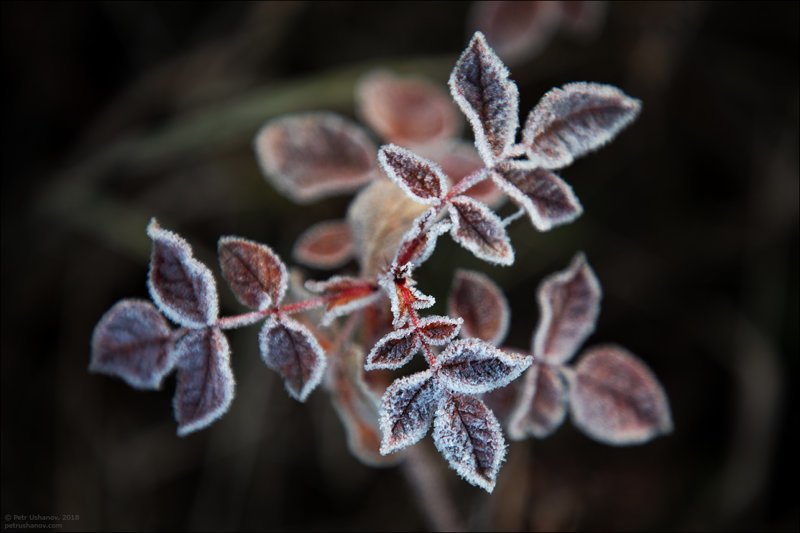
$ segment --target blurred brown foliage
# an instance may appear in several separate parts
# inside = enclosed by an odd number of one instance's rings
[[[260,177],[250,143],[258,127],[271,116],[302,110],[329,109],[353,116],[352,88],[358,77],[374,65],[423,74],[443,84],[467,38],[467,3],[302,3],[2,3],[3,142],[2,228],[2,514],[79,514],[64,530],[420,530],[428,527],[399,469],[370,469],[349,456],[341,426],[324,392],[314,393],[306,406],[291,400],[258,356],[254,331],[231,334],[237,393],[232,410],[210,429],[184,439],[176,437],[171,411],[171,383],[158,393],[137,392],[118,380],[88,373],[89,337],[100,315],[121,297],[144,297],[149,243],[143,230],[151,214],[187,237],[210,266],[218,235],[238,234],[267,243],[288,260],[294,239],[315,221],[343,216],[348,199],[334,198],[303,209],[281,197]],[[509,344],[526,348],[537,317],[534,292],[541,277],[566,265],[573,252],[584,249],[604,287],[603,312],[592,342],[618,341],[646,360],[665,385],[673,407],[675,433],[645,446],[619,449],[596,444],[567,425],[549,440],[514,442],[492,497],[462,482],[438,457],[431,468],[440,470],[469,528],[481,530],[798,529],[797,463],[798,279],[798,3],[611,3],[604,28],[589,44],[556,36],[537,56],[512,68],[525,114],[548,88],[585,79],[614,84],[645,102],[641,118],[608,148],[584,158],[564,173],[583,203],[586,213],[576,223],[542,235],[523,222],[511,227],[519,260],[509,269],[486,267],[447,241],[420,273],[420,283],[441,299],[456,266],[485,270],[506,289],[513,311]],[[240,308],[227,293],[221,303],[228,314]]]

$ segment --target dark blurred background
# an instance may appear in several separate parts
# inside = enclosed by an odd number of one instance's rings
[[[469,36],[469,3],[337,3],[3,2],[2,9],[2,336],[2,511],[7,529],[12,514],[80,515],[62,525],[65,530],[422,530],[429,527],[400,470],[364,467],[349,455],[343,430],[323,390],[313,394],[306,406],[293,401],[258,356],[254,330],[239,330],[230,334],[238,393],[230,412],[210,429],[178,439],[171,410],[172,378],[160,392],[136,392],[121,381],[87,372],[91,331],[102,313],[122,297],[144,297],[149,245],[144,230],[150,215],[184,235],[210,265],[217,236],[237,233],[269,244],[287,259],[294,239],[315,221],[343,216],[349,198],[334,198],[303,208],[281,197],[259,174],[250,141],[265,119],[298,110],[330,109],[353,117],[353,86],[358,77],[375,65],[423,74],[443,84]],[[436,456],[435,463],[469,528],[480,530],[797,530],[798,206],[798,2],[725,3],[611,3],[599,33],[579,40],[558,31],[537,55],[510,67],[520,90],[523,115],[551,87],[578,80],[613,83],[644,102],[644,113],[615,142],[562,172],[582,201],[586,214],[575,223],[541,235],[522,220],[511,228],[519,259],[511,269],[491,268],[446,241],[420,273],[420,285],[442,298],[455,266],[485,270],[505,288],[514,311],[508,344],[527,349],[536,320],[535,290],[540,278],[566,265],[576,250],[585,250],[605,291],[599,326],[587,345],[615,341],[639,355],[659,376],[671,400],[676,431],[642,447],[614,448],[595,443],[567,424],[548,440],[514,442],[493,496],[465,484]],[[223,288],[223,311],[240,310]]]

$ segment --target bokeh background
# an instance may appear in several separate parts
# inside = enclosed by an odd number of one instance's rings
[[[470,34],[468,2],[3,3],[2,10],[2,336],[2,514],[13,514],[72,514],[80,520],[62,522],[64,530],[423,530],[430,527],[401,470],[364,467],[349,455],[342,428],[324,391],[315,392],[305,406],[293,401],[258,357],[253,329],[230,334],[238,393],[230,412],[212,428],[178,439],[171,411],[172,380],[159,392],[137,392],[120,381],[87,372],[91,331],[103,312],[122,297],[144,297],[149,245],[144,230],[150,215],[189,238],[202,260],[215,264],[212,252],[219,234],[238,234],[267,243],[288,259],[294,239],[315,221],[343,216],[350,198],[332,198],[304,208],[283,198],[260,176],[250,141],[265,119],[294,111],[328,109],[354,116],[353,87],[360,75],[378,65],[444,82]],[[541,235],[522,220],[511,228],[519,262],[506,270],[481,264],[447,240],[420,273],[422,286],[441,298],[457,265],[487,272],[504,287],[514,311],[508,343],[526,349],[536,320],[535,289],[541,277],[566,265],[576,250],[585,250],[606,293],[598,328],[587,344],[617,342],[640,356],[660,378],[671,400],[676,431],[645,446],[615,449],[592,441],[567,424],[549,440],[514,442],[493,496],[462,482],[434,452],[432,462],[470,530],[797,530],[798,214],[798,3],[725,3],[611,3],[599,32],[578,39],[557,31],[535,55],[511,66],[525,115],[547,89],[574,80],[614,83],[645,102],[641,118],[612,144],[561,173],[574,187],[587,212],[576,223]],[[224,288],[223,310],[240,310]]]

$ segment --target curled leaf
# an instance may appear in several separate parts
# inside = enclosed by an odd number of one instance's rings
[[[307,289],[314,293],[323,294],[326,300],[326,311],[321,321],[323,325],[328,325],[337,317],[344,316],[373,303],[379,299],[381,295],[377,284],[362,279],[346,276],[335,276],[325,281],[307,281],[305,285]]]
[[[317,112],[287,116],[269,122],[260,130],[255,139],[255,148],[260,165],[267,179],[281,192],[297,203],[306,204],[324,197],[352,192],[372,179],[377,168],[375,158],[376,148],[364,130],[353,122],[334,113]]]
[[[119,377],[133,387],[140,389],[158,389],[164,376],[172,370],[175,361],[171,354],[172,342],[171,338],[172,330],[162,315],[150,302],[143,300],[122,300],[114,305],[100,320],[94,330],[91,343],[92,351],[90,371]]]
[[[576,219],[582,212],[582,207],[569,185],[554,173],[542,168],[526,168],[517,163],[510,162],[497,165],[492,174],[492,178],[503,191],[510,196],[513,201],[525,209],[533,224],[539,231],[547,231],[556,226],[568,223]]]
[[[529,435],[539,438],[544,438],[550,435],[562,424],[567,412],[568,400],[566,383],[557,368],[542,364],[534,363],[527,371],[522,380],[522,386],[517,405],[510,417],[508,431],[511,438],[516,440],[523,439]]]
[[[348,223],[342,220],[332,220],[317,223],[305,231],[298,239],[294,246],[293,253],[295,260],[309,267],[324,269],[331,269],[341,267],[353,257],[354,251],[353,236]]]
[[[323,376],[326,363],[326,359],[323,351],[314,335],[304,326],[291,318],[285,317],[278,319],[270,317],[264,325],[259,336],[261,354],[266,364],[281,375],[288,393],[300,402],[304,402],[308,396],[320,382]]]
[[[217,328],[205,328],[190,331],[176,342],[175,355],[177,362],[177,385],[173,402],[175,417],[179,424],[178,435],[183,436],[206,427],[227,412],[234,395],[234,379],[231,371],[229,358],[230,352],[228,341],[223,332]]]
[[[221,237],[218,244],[218,255],[223,276],[229,284],[238,301],[249,308],[259,310],[265,309],[272,305],[279,305],[287,290],[288,277],[285,265],[280,259],[268,246],[248,240],[235,237]]]
[[[404,326],[411,321],[411,317],[415,314],[417,310],[429,308],[435,304],[435,299],[431,296],[423,294],[415,287],[414,279],[408,278],[396,279],[390,274],[379,279],[379,283],[388,295],[393,318],[392,324],[396,329]]]
[[[438,376],[444,386],[453,391],[468,394],[481,394],[504,386],[519,376],[531,363],[531,358],[503,351],[485,342],[475,339],[453,341],[438,357],[435,367]]]
[[[570,265],[566,270],[555,273],[543,280],[537,292],[540,314],[540,320],[533,337],[533,354],[555,364],[562,364],[571,359],[579,347],[594,329],[600,308],[601,290],[598,280],[581,252],[574,257]]]
[[[539,166],[549,169],[557,169],[571,164],[574,159],[598,148],[611,140],[639,114],[641,102],[626,95],[619,89],[610,85],[594,83],[576,82],[554,89],[547,93],[530,113],[523,131],[523,143],[531,160]]]
[[[444,345],[457,336],[463,323],[462,318],[455,318],[440,316],[430,316],[420,320],[417,327],[417,332],[424,337],[427,343],[434,345]]]
[[[408,363],[421,348],[421,340],[414,328],[405,328],[390,332],[378,341],[367,356],[365,370],[388,369],[396,369],[401,367]]]
[[[381,407],[380,425],[383,436],[380,453],[386,455],[416,443],[425,436],[429,428],[441,394],[441,390],[432,370],[427,370],[394,381],[387,389],[382,398]]]
[[[468,482],[491,493],[495,485],[497,473],[506,453],[506,446],[499,423],[494,415],[481,400],[466,395],[445,393],[440,400],[435,416],[433,436],[436,447],[456,472]]]
[[[509,240],[506,230],[498,216],[484,205],[468,197],[459,196],[451,199],[448,207],[453,226],[450,231],[452,238],[479,258],[500,265],[511,265],[514,261],[514,251]]]
[[[503,159],[514,142],[519,123],[518,112],[518,88],[509,78],[508,70],[487,43],[483,34],[477,31],[457,62],[449,80],[449,84],[452,96],[470,122],[473,129],[477,149],[487,166],[491,166],[497,161]]]
[[[570,402],[573,420],[577,427],[596,440],[613,445],[628,445],[646,442],[659,435],[671,432],[673,426],[667,398],[659,382],[643,362],[622,348],[614,346],[602,346],[588,350],[577,364],[570,389]]]
[[[382,167],[388,176],[405,192],[414,200],[426,204],[435,204],[443,198],[447,190],[447,177],[436,164],[418,156],[410,151],[395,145],[382,146],[378,154],[378,158]]]
[[[429,144],[439,139],[453,137],[460,123],[455,108],[447,93],[438,86],[422,78],[414,77],[399,77],[385,71],[376,71],[369,74],[358,83],[356,90],[358,110],[364,121],[385,140],[405,146]]]
[[[179,325],[191,328],[199,328],[214,323],[218,316],[218,299],[214,277],[209,269],[193,257],[192,249],[185,240],[173,232],[161,228],[156,219],[151,219],[146,232],[153,242],[148,283],[148,287],[153,300],[164,314]]]
[[[430,257],[434,250],[439,236],[450,230],[451,224],[447,221],[439,221],[429,226],[429,222],[436,212],[434,207],[418,217],[412,225],[411,229],[403,236],[393,263],[389,270],[394,270],[409,265],[414,268],[422,264]]]
[[[455,273],[448,300],[448,314],[463,318],[464,322],[462,330],[462,336],[478,338],[496,346],[502,342],[507,334],[510,316],[510,310],[505,296],[500,288],[487,276],[479,272],[458,269]]]

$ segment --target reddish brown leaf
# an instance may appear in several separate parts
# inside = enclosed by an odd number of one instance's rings
[[[447,221],[441,221],[430,224],[431,219],[437,212],[436,208],[431,208],[416,219],[411,228],[403,237],[394,260],[388,271],[394,271],[408,266],[415,268],[427,260],[434,251],[438,237],[450,230],[451,224]]]
[[[523,142],[531,160],[538,166],[550,169],[561,168],[570,164],[574,159],[598,148],[611,140],[639,114],[641,102],[626,95],[616,87],[601,84],[579,82],[567,84],[561,89],[556,88],[547,93],[530,113],[523,131]]]
[[[235,237],[221,237],[218,244],[218,254],[223,276],[227,281],[239,302],[252,309],[265,309],[272,305],[279,305],[286,292],[288,279],[285,265],[280,259],[268,246],[244,239]]]
[[[181,326],[197,328],[214,323],[218,316],[218,299],[214,277],[209,269],[193,257],[191,248],[186,241],[173,232],[162,229],[156,220],[152,219],[147,229],[148,236],[153,240],[148,286],[152,299],[166,316]]]
[[[472,26],[483,32],[487,40],[501,58],[509,63],[520,63],[539,54],[551,40],[559,25],[561,12],[558,5],[563,2],[517,0],[509,1],[496,1],[475,1],[471,16]]]
[[[337,317],[346,315],[370,305],[379,299],[381,294],[376,284],[362,279],[345,276],[335,276],[325,281],[306,281],[306,288],[315,293],[322,294],[326,297],[326,312],[322,319],[322,325],[328,325]]]
[[[387,369],[397,369],[409,362],[422,346],[420,338],[414,328],[405,328],[390,332],[377,342],[368,355],[366,361],[365,370]]]
[[[171,335],[172,331],[165,319],[150,302],[143,300],[122,300],[114,305],[101,319],[95,328],[92,338],[92,355],[89,370],[119,377],[135,388],[144,389],[158,389],[164,376],[171,371],[174,365],[174,358],[170,356],[172,344]]]
[[[434,345],[444,345],[457,336],[463,323],[462,318],[455,318],[440,316],[432,316],[421,319],[418,324],[417,332],[423,336],[427,343]]]
[[[483,161],[473,145],[461,140],[454,139],[418,147],[417,152],[421,155],[431,160],[440,166],[445,174],[450,178],[451,185],[455,185],[467,177],[485,168]],[[467,190],[465,194],[491,207],[495,208],[502,202],[503,194],[490,179],[485,179]]]
[[[503,341],[507,333],[510,316],[510,311],[506,298],[502,291],[492,280],[482,273],[458,269],[455,274],[448,301],[448,314],[463,318],[462,336],[478,338],[497,346]]]
[[[435,299],[431,296],[425,295],[416,289],[414,280],[410,278],[396,279],[390,275],[385,275],[379,279],[379,283],[386,293],[390,301],[390,305],[393,317],[393,325],[395,329],[400,328],[408,324],[417,310],[429,308],[435,304]]]
[[[481,400],[466,395],[445,393],[440,400],[435,416],[433,436],[437,448],[455,471],[468,482],[491,493],[495,485],[497,473],[506,453],[506,446],[499,423],[494,415]]]
[[[562,424],[567,412],[568,402],[567,387],[557,367],[534,363],[526,372],[523,381],[517,406],[510,418],[509,425],[509,436],[513,439],[523,439],[530,435],[540,438],[544,438],[550,435]]]
[[[589,436],[599,441],[613,445],[628,445],[646,442],[659,435],[670,433],[673,427],[667,398],[659,382],[643,362],[622,348],[615,346],[602,346],[589,349],[578,363],[570,390],[570,401],[574,423]]]
[[[470,251],[478,258],[500,265],[509,265],[514,263],[514,252],[505,229],[499,217],[486,206],[468,197],[459,196],[451,199],[448,207],[452,223],[451,235],[455,241]]]
[[[382,167],[388,176],[405,192],[416,201],[428,204],[435,204],[444,196],[447,190],[447,177],[436,164],[418,156],[410,151],[395,145],[387,145],[380,148],[378,157]]]
[[[453,98],[467,117],[473,129],[477,149],[488,167],[505,157],[506,153],[513,144],[519,123],[518,114],[518,88],[509,78],[507,69],[486,42],[485,37],[477,31],[459,59],[450,77],[449,84]]]
[[[375,158],[376,148],[364,130],[353,122],[334,113],[319,112],[286,116],[267,123],[260,131],[255,140],[255,147],[260,165],[265,175],[277,189],[297,203],[308,203],[324,197],[351,192],[363,185],[374,177],[377,169]]]
[[[587,262],[583,254],[577,254],[567,269],[556,273],[543,280],[537,292],[540,311],[540,320],[533,337],[533,355],[554,364],[562,364],[571,359],[582,343],[593,332],[600,307],[601,291],[597,278]]]
[[[175,417],[179,424],[178,434],[182,436],[206,427],[227,412],[234,395],[234,381],[229,362],[229,344],[223,332],[217,328],[205,328],[191,331],[178,340],[175,346],[177,365],[177,386],[173,402]]]
[[[279,373],[284,380],[285,387],[291,396],[299,401],[304,402],[308,396],[320,382],[323,376],[326,363],[326,358],[323,351],[314,335],[303,325],[288,317],[282,317],[279,319],[271,318],[266,321],[259,335],[259,339],[261,354],[266,364],[272,369]]]
[[[452,137],[460,125],[455,107],[446,92],[439,87],[424,79],[415,77],[398,77],[386,71],[376,71],[369,74],[359,82],[356,91],[358,110],[364,121],[386,141],[405,146],[429,144],[439,139]]]
[[[416,443],[425,436],[429,428],[441,394],[441,390],[432,370],[426,370],[394,381],[387,389],[382,398],[381,405],[380,425],[383,436],[380,453],[386,455]]]
[[[331,269],[341,267],[353,257],[354,249],[353,236],[348,223],[342,220],[332,220],[317,223],[305,231],[296,241],[293,251],[293,256],[298,262],[310,267],[324,269]]]
[[[582,208],[569,185],[552,172],[542,168],[526,168],[517,163],[510,162],[500,164],[495,167],[492,177],[499,187],[511,197],[513,201],[525,209],[535,227],[541,231],[547,231],[556,226],[568,223],[576,219],[582,212]]]
[[[454,341],[438,356],[435,367],[438,377],[444,386],[455,392],[470,394],[480,394],[506,385],[520,375],[531,363],[531,357],[502,351],[478,339]]]

